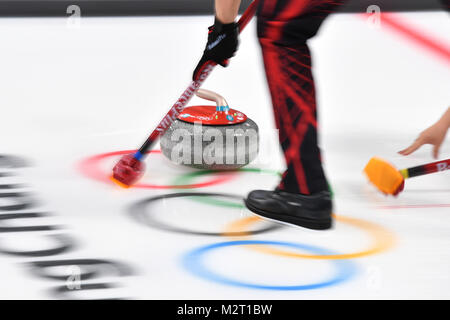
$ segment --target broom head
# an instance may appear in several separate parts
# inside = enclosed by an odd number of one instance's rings
[[[364,169],[364,171],[368,178],[370,182],[376,186],[383,193],[392,195],[396,195],[402,191],[404,187],[404,178],[400,172],[393,165],[386,161],[380,158],[373,157],[368,163]]]

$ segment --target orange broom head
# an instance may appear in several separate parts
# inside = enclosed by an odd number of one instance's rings
[[[397,195],[403,188],[404,182],[404,178],[400,172],[391,164],[381,158],[373,157],[368,163],[364,169],[364,171],[371,182],[381,191],[386,194]]]

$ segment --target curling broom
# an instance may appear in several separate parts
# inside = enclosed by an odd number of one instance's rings
[[[145,164],[143,161],[148,151],[152,149],[158,138],[165,133],[172,123],[177,117],[204,82],[216,65],[214,62],[209,62],[201,69],[200,74],[196,80],[192,82],[162,120],[156,128],[147,139],[140,149],[134,153],[123,156],[113,168],[113,173],[111,180],[120,186],[127,188],[139,180],[145,172]],[[254,15],[258,6],[259,0],[254,0],[242,15],[238,23],[240,33],[250,21]]]
[[[448,170],[450,169],[450,159],[438,161],[413,167],[399,170],[389,162],[377,157],[372,157],[364,169],[364,171],[370,182],[376,186],[383,193],[396,196],[404,189],[405,179],[433,173]]]

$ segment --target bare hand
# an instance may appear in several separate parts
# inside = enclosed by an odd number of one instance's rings
[[[407,148],[398,153],[405,156],[412,153],[421,147],[422,145],[429,144],[433,145],[433,154],[434,158],[438,157],[440,147],[445,139],[446,134],[448,130],[448,126],[442,122],[438,122],[421,133],[418,138],[414,142],[414,143]]]

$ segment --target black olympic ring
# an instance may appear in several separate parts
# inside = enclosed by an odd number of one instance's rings
[[[275,230],[283,227],[277,224],[272,224],[269,226],[258,230],[234,232],[207,232],[195,231],[172,226],[158,221],[152,217],[152,215],[146,210],[150,203],[166,199],[197,196],[204,197],[223,197],[243,201],[242,197],[237,195],[218,193],[183,192],[181,193],[173,193],[155,196],[137,202],[129,207],[129,214],[138,221],[151,227],[162,230],[167,231],[184,234],[204,236],[221,236],[234,237],[259,234]]]

